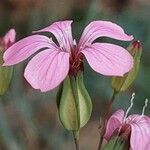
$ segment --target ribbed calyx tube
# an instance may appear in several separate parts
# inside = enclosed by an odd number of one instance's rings
[[[79,132],[77,131],[84,126],[88,121],[91,115],[92,109],[92,103],[89,95],[85,87],[83,80],[83,74],[80,70],[76,75],[77,76],[69,75],[68,75],[61,85],[57,94],[57,103],[60,120],[61,121],[63,125],[67,130]]]

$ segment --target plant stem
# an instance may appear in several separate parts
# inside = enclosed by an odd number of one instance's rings
[[[80,150],[79,143],[79,131],[74,131],[73,133],[75,146],[76,150]]]
[[[98,150],[101,150],[101,148],[103,140],[103,134],[102,136],[100,132],[100,140],[98,146]]]
[[[101,128],[100,135],[100,140],[98,145],[98,149],[96,150],[101,150],[102,145],[103,141],[104,133],[105,135],[107,121],[109,117],[112,110],[112,106],[118,93],[118,91],[117,93],[114,89],[113,94],[109,102],[108,106],[108,110],[106,114],[104,116],[102,120],[102,126],[101,124],[99,125],[103,127]]]
[[[113,94],[109,102],[108,108],[108,112],[106,114],[105,118],[108,119],[110,115],[112,110],[112,106],[115,100],[118,93],[118,91],[117,93],[114,89]]]
[[[77,138],[74,138],[74,139],[76,150],[79,150],[79,142]]]

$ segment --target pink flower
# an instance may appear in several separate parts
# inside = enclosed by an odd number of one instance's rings
[[[41,30],[35,32],[33,33],[46,32],[50,32],[56,37],[57,41],[55,44],[52,39],[51,39],[46,36],[37,34],[35,35],[29,36],[19,41],[13,45],[5,52],[4,57],[4,65],[7,66],[16,64],[24,60],[42,48],[43,51],[41,51],[33,57],[26,67],[24,75],[27,81],[31,84],[33,88],[38,89],[42,91],[48,91],[58,86],[65,78],[68,74],[74,74],[83,68],[83,54],[87,60],[90,65],[95,71],[104,75],[113,76],[122,76],[131,69],[133,64],[133,60],[130,54],[123,48],[119,46],[113,44],[105,43],[98,43],[94,42],[97,38],[103,36],[113,38],[119,40],[126,41],[130,41],[134,38],[124,33],[123,29],[119,26],[111,22],[103,21],[93,21],[85,28],[83,33],[80,39],[78,45],[72,36],[71,25],[72,21],[59,21],[61,22],[56,22],[49,26]]]
[[[107,139],[105,140],[109,140],[112,136],[116,134],[116,132],[120,132],[122,134],[126,135],[128,137],[129,135],[130,142],[130,146],[131,150],[148,150],[150,147],[150,119],[148,116],[144,115],[136,115],[138,114],[131,115],[126,118],[124,118],[124,112],[121,108],[120,110],[116,111],[109,119],[107,123],[106,132],[104,136]]]
[[[4,49],[5,50],[13,44],[14,44],[14,43],[16,39],[16,33],[14,29],[10,29],[3,38],[0,39],[0,46],[1,44]]]

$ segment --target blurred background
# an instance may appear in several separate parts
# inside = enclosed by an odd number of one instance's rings
[[[55,21],[68,19],[72,19],[74,21],[73,26],[73,33],[75,38],[78,39],[86,25],[93,20],[110,20],[122,26],[128,34],[133,34],[136,40],[140,40],[143,46],[143,52],[141,62],[140,70],[135,82],[133,84],[126,92],[119,94],[113,107],[114,111],[119,108],[126,110],[129,105],[131,95],[134,91],[136,94],[133,107],[130,113],[137,113],[141,114],[145,98],[150,98],[150,20],[150,0],[0,0],[0,36],[3,36],[11,28],[15,28],[17,32],[17,40],[18,40],[30,34],[34,30],[40,29],[49,25]],[[42,93],[31,88],[29,84],[25,80],[23,76],[24,67],[29,60],[15,66],[13,77],[10,88],[9,89],[5,96],[1,97],[0,106],[0,150],[72,150],[74,147],[71,134],[64,130],[58,118],[55,97],[57,89],[46,93]],[[96,150],[98,143],[99,135],[98,131],[99,119],[102,114],[105,110],[105,107],[112,94],[112,90],[110,84],[111,78],[96,74],[86,63],[85,68],[85,83],[93,102],[93,111],[91,119],[85,127],[81,131],[81,150]],[[105,38],[101,38],[100,41],[105,41],[119,44],[124,47],[127,47],[129,43]],[[150,103],[146,110],[146,114],[150,115]]]

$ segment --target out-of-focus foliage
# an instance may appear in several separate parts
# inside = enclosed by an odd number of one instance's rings
[[[83,29],[90,21],[99,19],[112,21],[122,26],[128,34],[133,34],[136,40],[140,40],[143,46],[143,52],[141,60],[141,64],[139,72],[135,82],[129,90],[119,95],[113,109],[121,107],[125,109],[128,107],[131,94],[135,92],[136,94],[133,107],[132,112],[141,114],[142,110],[142,106],[144,105],[144,99],[150,97],[150,49],[149,51],[150,45],[150,18],[149,14],[150,4],[149,0],[140,1],[140,0],[95,0],[61,0],[63,1],[55,0],[0,0],[0,35],[4,35],[11,27],[16,28],[18,40],[28,35],[33,31],[44,27],[57,20],[72,19],[74,20],[73,29],[74,36],[77,40],[81,34]],[[64,130],[58,119],[55,96],[57,89],[51,92],[43,93],[32,89],[28,83],[24,80],[23,73],[24,68],[27,61],[15,66],[14,71],[13,78],[10,89],[5,96],[1,97],[0,110],[0,149],[5,150],[70,150],[74,145],[71,140],[71,134],[70,134]],[[91,150],[92,149],[96,149],[99,136],[98,129],[98,123],[100,115],[105,111],[105,106],[110,98],[112,93],[112,90],[110,84],[110,78],[98,75],[90,69],[86,63],[85,68],[85,83],[90,95],[91,95],[93,104],[93,113],[90,121],[87,126],[81,130],[81,149]],[[106,38],[100,38],[99,41],[116,43],[125,47],[130,43],[127,42],[122,42]],[[149,107],[147,107],[146,114],[150,113]]]

